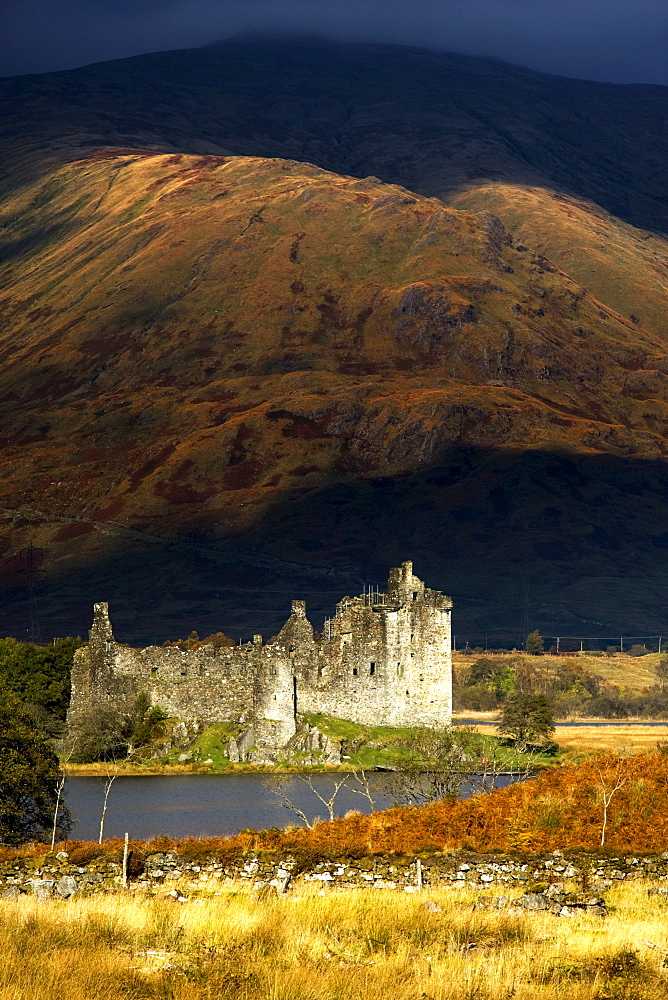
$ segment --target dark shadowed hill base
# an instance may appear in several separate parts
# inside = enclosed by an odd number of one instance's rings
[[[287,617],[291,598],[307,599],[309,616],[318,629],[342,595],[360,593],[365,582],[382,584],[389,566],[414,557],[417,572],[431,585],[455,596],[454,622],[461,641],[482,642],[487,636],[509,646],[522,643],[527,598],[535,621],[546,634],[579,635],[658,634],[665,626],[668,536],[664,514],[668,472],[664,463],[534,452],[502,456],[468,450],[453,454],[449,463],[423,473],[391,479],[341,483],[282,501],[267,515],[260,528],[226,543],[201,534],[168,542],[126,529],[109,528],[102,534],[94,521],[76,526],[66,553],[54,566],[46,562],[44,579],[37,588],[36,603],[44,635],[84,632],[90,625],[93,599],[108,599],[117,636],[121,641],[151,643],[187,635],[194,628],[202,635],[221,630],[244,639],[259,631],[267,637],[277,632]],[[29,624],[27,594],[15,588],[3,590],[0,633],[24,634]],[[45,529],[35,518],[24,537],[37,536]],[[96,533],[96,549],[81,543],[88,540]]]

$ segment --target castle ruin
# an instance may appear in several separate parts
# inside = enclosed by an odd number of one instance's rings
[[[108,707],[128,714],[140,692],[147,692],[150,702],[182,722],[219,723],[237,723],[241,759],[271,760],[296,734],[301,714],[324,714],[366,725],[443,727],[451,724],[452,702],[451,661],[451,599],[427,587],[412,571],[412,563],[390,570],[386,592],[344,598],[337,604],[335,616],[325,622],[322,634],[317,634],[307,618],[305,601],[292,601],[292,613],[278,635],[265,645],[260,634],[244,645],[219,648],[207,644],[185,651],[176,646],[133,648],[115,641],[106,603],[95,604],[89,644],[77,651],[73,667],[70,717]]]

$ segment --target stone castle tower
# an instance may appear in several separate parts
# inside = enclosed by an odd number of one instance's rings
[[[445,727],[451,723],[452,703],[451,660],[451,599],[429,588],[414,574],[410,561],[390,571],[386,592],[344,598],[337,604],[335,616],[326,622],[319,636],[308,620],[304,601],[292,601],[292,613],[276,638],[264,645],[259,634],[243,646],[216,648],[209,644],[185,652],[176,647],[131,648],[115,641],[106,604],[95,604],[89,644],[76,652],[72,676],[71,717],[103,707],[129,712],[139,692],[146,691],[151,701],[179,720],[207,724],[232,721],[247,730],[246,744],[257,747],[261,756],[270,757],[296,734],[300,714],[324,714],[366,725]]]

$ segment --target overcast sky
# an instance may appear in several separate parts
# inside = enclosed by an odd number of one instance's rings
[[[547,72],[605,81],[668,84],[668,0],[2,0],[0,43],[0,75],[41,72],[163,49],[197,46],[247,31],[315,32],[349,40],[405,43],[470,54],[494,56]]]

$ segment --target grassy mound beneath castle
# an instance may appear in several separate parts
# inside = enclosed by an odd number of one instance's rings
[[[344,720],[318,714],[304,716],[305,721],[332,739],[342,741],[345,752],[342,760],[355,770],[380,768],[397,769],[419,766],[420,752],[424,752],[424,765],[434,766],[428,754],[428,730],[417,728],[396,728],[381,726],[364,726]],[[508,771],[522,771],[528,767],[540,767],[554,764],[555,756],[551,751],[543,753],[537,752],[526,753],[502,742],[494,735],[473,732],[473,727],[466,726],[459,728],[454,726],[453,733],[460,732],[470,744],[470,750],[480,757],[494,758],[500,769]]]
[[[241,763],[231,762],[228,755],[229,739],[238,737],[241,727],[236,723],[220,723],[205,727],[187,747],[174,746],[167,753],[155,754],[166,737],[162,728],[152,744],[142,748],[137,757],[118,766],[125,773],[222,773],[230,771],[360,770],[397,770],[420,768],[420,750],[424,748],[424,767],[433,766],[425,747],[427,731],[419,728],[396,728],[384,726],[367,726],[320,714],[301,716],[300,729],[316,729],[332,741],[341,745],[342,755],[340,765],[327,764],[325,753],[317,750],[308,753],[292,752],[279,757],[275,766],[251,762]],[[468,726],[463,730],[475,756],[494,758],[498,770],[522,771],[529,767],[542,767],[556,762],[552,753],[523,753],[510,746],[505,746],[492,734],[470,734]],[[106,766],[103,762],[66,767],[69,774],[106,774]],[[177,720],[167,720],[163,724],[168,734]]]

